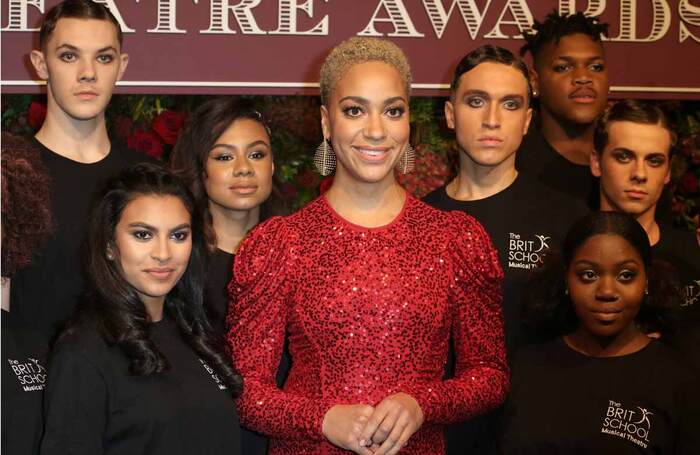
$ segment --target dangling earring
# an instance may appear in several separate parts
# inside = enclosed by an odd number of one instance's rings
[[[314,164],[320,174],[324,176],[328,176],[334,172],[336,165],[336,158],[333,149],[328,140],[324,138],[321,144],[317,148],[314,157]]]
[[[415,150],[409,143],[404,153],[399,160],[396,167],[402,174],[407,174],[413,171],[415,166]]]

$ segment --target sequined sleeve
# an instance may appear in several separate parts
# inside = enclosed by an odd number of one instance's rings
[[[283,218],[273,218],[253,231],[241,247],[235,259],[234,270],[234,279],[229,285],[230,302],[227,323],[229,328],[227,339],[235,367],[244,378],[243,392],[237,403],[242,425],[276,438],[302,438],[323,439],[321,428],[324,415],[332,405],[324,400],[289,394],[278,388],[275,379],[284,343],[288,299],[293,289],[287,276],[290,269],[286,252],[295,237],[285,226]]]
[[[472,218],[460,212],[450,212],[452,239],[450,250],[453,275],[450,287],[450,301],[453,318],[452,336],[454,340],[456,360],[455,378],[430,384],[414,384],[408,392],[418,401],[427,423],[447,424],[462,420],[496,407],[504,401],[509,385],[509,373],[506,359],[501,304],[502,297],[500,287],[503,276],[497,253],[483,227]]]

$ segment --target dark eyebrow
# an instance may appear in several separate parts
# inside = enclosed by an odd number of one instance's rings
[[[64,43],[56,47],[56,50],[63,48],[65,48],[72,51],[79,51],[79,50],[76,46],[66,43]],[[110,45],[103,48],[97,50],[97,53],[101,53],[109,51],[118,52],[116,48],[115,47]]]
[[[158,231],[158,229],[146,223],[140,222],[129,223],[129,227],[138,227],[154,231]]]
[[[248,144],[246,148],[251,148],[258,145],[263,145],[269,148],[270,147],[268,143],[266,141],[262,140],[256,140],[258,141],[254,141]]]
[[[554,60],[559,59],[569,62],[575,62],[580,60],[574,57],[563,55],[559,55],[561,56],[555,56]],[[587,62],[592,62],[598,60],[604,60],[604,57],[601,55],[595,55],[597,56],[593,56],[586,59]]]
[[[504,96],[501,99],[501,101],[513,100],[514,101],[524,102],[525,98],[521,95],[515,94],[509,94]]]
[[[192,226],[188,223],[183,223],[170,230],[171,233],[174,232],[185,229],[190,229],[191,227]]]
[[[490,98],[490,94],[485,91],[476,89],[471,89],[473,90],[468,90],[464,92],[463,97],[477,95],[477,96],[481,96],[485,98]]]
[[[631,154],[636,156],[637,154],[636,152],[632,150],[625,147],[617,147],[619,148],[615,148],[610,152],[622,152]]]
[[[221,147],[231,151],[234,151],[237,147],[234,146],[229,144],[217,143],[212,146],[211,150]],[[250,143],[246,145],[246,148],[251,148],[257,145],[263,145],[269,148],[270,148],[270,146],[266,141],[262,140],[258,140]]]
[[[354,96],[348,96],[339,100],[340,103],[346,100],[350,100],[359,104],[366,106],[371,103],[366,98]],[[384,101],[384,105],[388,105],[398,101],[406,102],[405,98],[400,96],[389,98]]]

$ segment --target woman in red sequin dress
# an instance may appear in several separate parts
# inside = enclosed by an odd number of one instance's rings
[[[394,178],[394,169],[408,167],[410,69],[404,55],[394,44],[380,40],[355,37],[334,48],[321,69],[322,125],[326,144],[318,150],[327,153],[324,170],[337,159],[335,178],[329,191],[292,216],[272,218],[255,229],[241,247],[235,261],[228,321],[228,339],[235,365],[244,378],[244,392],[238,402],[242,423],[271,437],[270,454],[339,454],[351,451],[360,454],[444,454],[443,426],[494,408],[504,400],[508,385],[508,371],[505,359],[499,288],[502,274],[495,251],[485,231],[473,218],[458,212],[439,212],[407,194]],[[275,377],[286,333],[293,364],[283,390],[276,386]],[[450,337],[455,342],[456,372],[454,379],[442,380]]]

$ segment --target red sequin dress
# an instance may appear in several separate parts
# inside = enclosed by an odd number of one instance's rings
[[[244,378],[244,391],[237,404],[243,425],[271,436],[270,454],[339,454],[347,452],[330,444],[321,433],[324,414],[335,404],[378,404],[384,397],[401,391],[415,397],[424,414],[424,424],[411,438],[401,454],[444,454],[443,426],[496,407],[504,400],[509,380],[504,348],[500,286],[502,274],[495,251],[481,224],[461,212],[440,212],[408,195],[401,213],[389,225],[369,229],[351,223],[339,216],[322,196],[300,211],[286,218],[275,217],[257,227],[244,243],[235,258],[235,278],[229,286],[231,297],[228,340],[235,365]],[[293,366],[282,391],[276,386],[275,376],[287,331]],[[442,380],[450,336],[456,341],[456,378]]]

